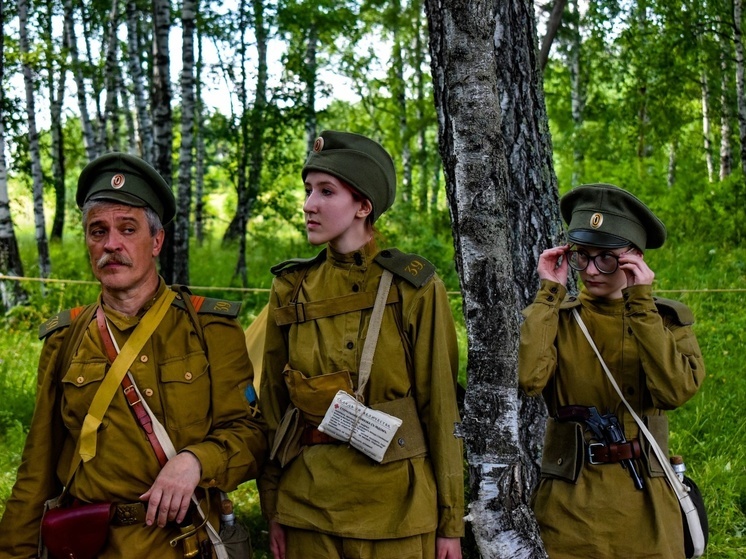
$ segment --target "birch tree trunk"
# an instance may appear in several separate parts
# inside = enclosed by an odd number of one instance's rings
[[[734,0],[733,4],[735,57],[736,69],[737,106],[740,144],[740,162],[743,175],[740,185],[735,188],[735,193],[734,208],[741,208],[743,204],[743,194],[744,190],[743,181],[746,180],[746,103],[744,81],[744,52],[742,28],[742,23],[743,11],[742,0]],[[741,220],[737,220],[739,237],[743,231]]]
[[[308,39],[305,58],[304,71],[304,81],[306,88],[306,108],[305,128],[307,141],[307,153],[311,153],[317,134],[317,117],[315,108],[316,92],[316,86],[318,70],[317,52],[318,42],[318,31],[316,27],[316,22],[311,21],[308,27]]]
[[[412,170],[411,151],[409,141],[409,129],[407,117],[406,83],[404,79],[404,64],[402,44],[403,40],[402,35],[403,22],[406,16],[402,16],[401,0],[391,0],[388,18],[392,24],[392,59],[390,71],[390,81],[392,94],[397,114],[399,136],[401,143],[401,160],[402,164],[401,187],[401,196],[403,201],[408,204],[412,203]]]
[[[423,25],[422,18],[423,8],[421,0],[414,0],[416,17],[415,24],[414,65],[414,79],[416,86],[416,103],[417,119],[419,123],[417,137],[418,142],[417,151],[417,160],[420,171],[419,175],[418,196],[419,200],[418,207],[419,211],[424,214],[429,211],[428,196],[430,176],[428,157],[428,147],[426,117],[426,104],[433,102],[425,94],[425,76],[422,69],[424,62],[425,47],[423,43]]]
[[[471,501],[467,518],[480,556],[486,558],[546,558],[528,500],[537,477],[545,413],[541,400],[521,397],[517,384],[517,352],[521,309],[533,296],[538,285],[536,267],[541,249],[557,242],[561,231],[546,112],[537,57],[533,5],[529,0],[427,0],[426,8],[430,25],[430,47],[441,153],[444,165],[468,339],[468,383],[463,428],[470,469]]]
[[[569,53],[569,63],[571,90],[571,111],[573,123],[573,159],[572,186],[577,186],[583,169],[584,153],[581,147],[580,136],[583,124],[586,101],[586,94],[582,72],[581,61],[582,39],[580,25],[580,12],[577,0],[572,0],[571,5],[573,10],[571,47]]]
[[[28,133],[32,180],[33,184],[33,199],[35,230],[35,236],[38,253],[39,273],[40,277],[45,278],[49,276],[50,267],[49,250],[45,226],[43,191],[43,179],[41,165],[41,158],[36,120],[34,81],[34,73],[28,61],[29,57],[28,21],[28,0],[19,0],[18,5],[20,45],[20,49],[23,61],[22,65],[25,89]]]
[[[99,130],[99,145],[103,147],[105,151],[121,151],[120,130],[118,108],[118,87],[119,83],[118,46],[117,30],[119,21],[119,0],[113,0],[109,14],[109,24],[107,32],[107,45],[105,67],[105,81],[106,98],[103,116]]]
[[[708,178],[708,182],[712,183],[714,179],[714,167],[711,140],[711,136],[708,99],[709,95],[708,81],[705,71],[702,71],[700,84],[701,90],[702,118],[703,139],[704,145],[704,152]]]
[[[65,217],[65,159],[63,141],[62,110],[65,88],[66,69],[62,60],[57,65],[53,36],[54,3],[48,0],[46,6],[44,35],[48,45],[46,60],[47,64],[47,82],[50,107],[51,156],[52,164],[52,178],[55,195],[55,210],[50,237],[51,242],[60,242],[63,236]],[[67,46],[63,36],[63,48]]]
[[[0,274],[11,276],[24,277],[24,272],[11,215],[7,181],[7,168],[5,156],[5,111],[0,111]],[[26,302],[29,297],[18,281],[2,280],[0,284],[0,308],[7,310]],[[5,5],[4,0],[0,0],[0,83],[4,83],[4,52],[5,36],[4,32],[5,16]],[[0,87],[0,107],[5,107],[5,96],[4,89]]]
[[[137,111],[140,149],[141,157],[152,164],[154,160],[154,149],[153,126],[145,92],[141,53],[139,46],[140,28],[139,22],[142,15],[135,0],[128,0],[126,7],[128,38],[128,48],[129,52],[128,63],[129,71],[133,86],[134,102]]]
[[[72,0],[64,0],[65,24],[65,29],[66,39],[70,54],[71,60],[71,65],[77,90],[78,108],[80,115],[83,136],[85,144],[87,157],[89,161],[93,160],[99,155],[95,138],[93,127],[88,109],[85,84],[77,43],[73,6]]]
[[[195,143],[196,147],[195,176],[195,200],[194,223],[194,232],[197,243],[201,246],[204,240],[204,191],[205,159],[206,155],[203,129],[204,115],[204,106],[202,94],[203,57],[201,25],[197,25],[197,49],[195,99]]]
[[[194,115],[195,110],[194,43],[195,20],[198,7],[198,0],[184,0],[182,4],[182,57],[181,90],[182,100],[181,113],[181,140],[176,214],[174,228],[174,282],[189,285],[189,241],[191,206],[192,199]]]
[[[172,186],[172,156],[173,134],[171,98],[169,36],[171,24],[170,5],[169,0],[153,0],[153,54],[154,62],[153,67],[152,100],[154,143],[154,152],[153,165],[168,184]],[[163,248],[160,255],[160,272],[167,284],[174,284],[174,227],[173,222],[165,227],[166,235]]]
[[[727,92],[730,91],[729,69],[728,62],[731,55],[729,41],[720,38],[718,42],[721,47],[721,94],[720,137],[720,154],[719,177],[722,182],[732,173],[733,157],[731,142],[731,121],[732,114]]]

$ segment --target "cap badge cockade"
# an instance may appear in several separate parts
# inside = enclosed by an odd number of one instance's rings
[[[320,152],[323,150],[324,146],[324,138],[322,137],[317,137],[317,138],[314,143],[313,147],[313,151],[316,152]]]
[[[112,188],[117,189],[119,189],[123,187],[125,183],[125,177],[122,173],[118,173],[113,176],[111,180],[111,184]]]
[[[601,227],[603,223],[604,218],[602,214],[600,213],[595,213],[591,216],[590,221],[590,225],[593,229],[597,229]]]

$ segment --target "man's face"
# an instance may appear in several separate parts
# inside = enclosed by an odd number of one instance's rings
[[[91,209],[88,215],[85,231],[86,242],[94,275],[101,282],[103,290],[111,293],[135,290],[158,275],[155,260],[163,245],[164,231],[160,230],[155,236],[151,236],[149,226],[144,209],[115,203],[106,203]]]

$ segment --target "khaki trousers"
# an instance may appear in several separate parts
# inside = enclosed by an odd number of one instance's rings
[[[435,559],[435,543],[436,537],[434,532],[403,538],[375,540],[366,540],[350,538],[344,538],[307,530],[303,530],[285,526],[286,532],[286,559]]]

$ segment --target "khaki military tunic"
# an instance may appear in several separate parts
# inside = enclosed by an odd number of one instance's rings
[[[664,411],[681,406],[697,392],[705,373],[701,352],[691,328],[692,314],[684,305],[672,301],[654,300],[650,286],[634,286],[623,290],[623,299],[609,301],[595,298],[583,289],[578,298],[565,298],[566,290],[559,284],[544,280],[534,301],[524,312],[519,357],[520,386],[530,395],[542,393],[552,416],[560,405],[595,406],[602,414],[612,410],[623,424],[627,439],[639,438],[638,428],[608,381],[598,360],[570,312],[573,307],[577,309],[626,398],[638,414],[644,418],[663,450],[667,452],[667,422]],[[568,467],[568,448],[573,447],[573,433],[550,419],[545,442],[541,481],[533,498],[533,508],[540,526],[542,538],[551,559],[587,557],[597,559],[636,558],[684,558],[681,508],[658,463],[645,457],[636,462],[645,484],[643,490],[636,490],[629,473],[618,464],[591,465],[581,456],[581,463]]]
[[[454,324],[443,283],[436,275],[419,288],[396,276],[391,289],[397,291],[401,301],[386,306],[370,377],[364,394],[367,406],[413,395],[428,448],[427,456],[413,457],[381,465],[346,444],[320,444],[306,447],[283,471],[275,461],[269,462],[259,482],[264,515],[288,526],[349,538],[370,539],[401,538],[435,531],[446,538],[463,536],[463,495],[462,444],[453,432],[459,420],[456,399],[458,360]],[[279,327],[273,319],[275,309],[287,305],[300,275],[305,273],[297,301],[309,302],[365,292],[376,292],[384,268],[374,261],[374,247],[369,245],[348,255],[338,254],[330,248],[311,264],[291,269],[275,279],[271,292],[261,387],[261,406],[272,439],[290,400],[282,374],[286,364],[310,377],[342,370],[350,371],[355,388],[362,349],[367,333],[371,308]],[[405,346],[411,346],[412,370],[408,373]],[[410,343],[404,344],[400,328]]]
[[[151,410],[166,429],[177,451],[190,451],[200,460],[202,472],[201,486],[231,491],[241,482],[256,477],[266,451],[265,427],[245,398],[245,391],[254,378],[241,327],[234,318],[201,312],[198,316],[204,335],[204,348],[188,312],[173,304],[130,368],[136,383]],[[67,478],[73,452],[86,412],[109,367],[95,320],[89,325],[67,371],[56,371],[56,362],[67,328],[58,329],[46,337],[39,364],[36,407],[15,485],[0,527],[0,558],[35,557],[43,502],[58,495]],[[161,469],[154,452],[119,389],[107,411],[97,437],[97,455],[89,462],[81,463],[69,490],[72,496],[86,502],[133,503],[150,488]],[[177,527],[156,528],[142,525],[110,527],[109,542],[100,558],[184,557],[180,547],[171,548],[168,540],[179,534]],[[149,306],[132,318],[105,307],[105,312],[115,338],[121,348]],[[158,295],[166,289],[162,280]],[[213,520],[217,522],[217,510],[213,509]]]

